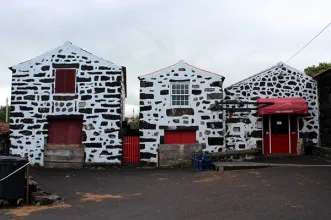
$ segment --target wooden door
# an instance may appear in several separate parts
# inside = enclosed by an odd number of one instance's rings
[[[48,139],[48,143],[53,144],[62,144],[66,145],[75,144],[82,144],[82,122],[81,120],[61,119],[55,119],[49,121],[48,131],[49,135]]]

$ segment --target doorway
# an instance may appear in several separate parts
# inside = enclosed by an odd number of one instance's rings
[[[297,119],[296,115],[292,114],[275,114],[271,115],[263,115],[263,132],[264,150],[264,154],[296,154],[296,149],[298,136],[297,127]]]

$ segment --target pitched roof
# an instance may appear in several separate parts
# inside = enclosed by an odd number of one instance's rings
[[[296,72],[300,73],[305,74],[300,71],[282,62],[278,62],[276,65],[272,66],[271,67],[260,72],[249,77],[242,80],[231,85],[225,88],[229,88],[236,85],[241,83],[245,81],[253,78],[261,74],[267,73],[268,72],[274,69],[281,67],[286,67],[284,68],[289,69],[295,72]]]
[[[156,74],[158,74],[167,69],[174,68],[172,67],[185,68],[187,66],[188,66],[197,70],[202,71],[206,73],[217,75],[223,78],[222,79],[224,82],[225,77],[219,74],[218,74],[205,70],[202,69],[194,66],[185,62],[184,60],[181,60],[177,63],[169,66],[153,72],[151,73],[139,76],[138,77],[139,81],[142,77]]]
[[[42,61],[44,57],[55,54],[70,52],[70,54],[73,52],[75,52],[83,55],[89,57],[94,57],[94,59],[97,59],[101,64],[106,65],[111,65],[117,68],[121,68],[121,67],[109,61],[99,57],[77,46],[73,44],[69,41],[66,41],[64,44],[56,48],[55,48],[43,53],[40,55],[36,57],[13,66],[9,67],[9,69],[15,69],[21,67],[23,67],[25,65],[30,66],[31,63],[40,62]]]

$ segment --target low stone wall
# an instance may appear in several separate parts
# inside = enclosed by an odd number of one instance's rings
[[[159,161],[158,165],[161,166],[174,166],[181,165],[190,164],[192,159],[192,154],[198,152],[202,152],[202,146],[199,144],[163,144],[159,145]]]

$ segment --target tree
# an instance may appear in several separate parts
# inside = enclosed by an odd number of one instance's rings
[[[331,63],[322,62],[324,63],[319,63],[319,65],[318,66],[312,65],[313,66],[308,66],[308,67],[304,69],[305,74],[309,76],[313,77],[322,72],[326,70],[331,68]]]
[[[6,107],[4,106],[0,106],[0,122],[5,122],[6,118]]]

